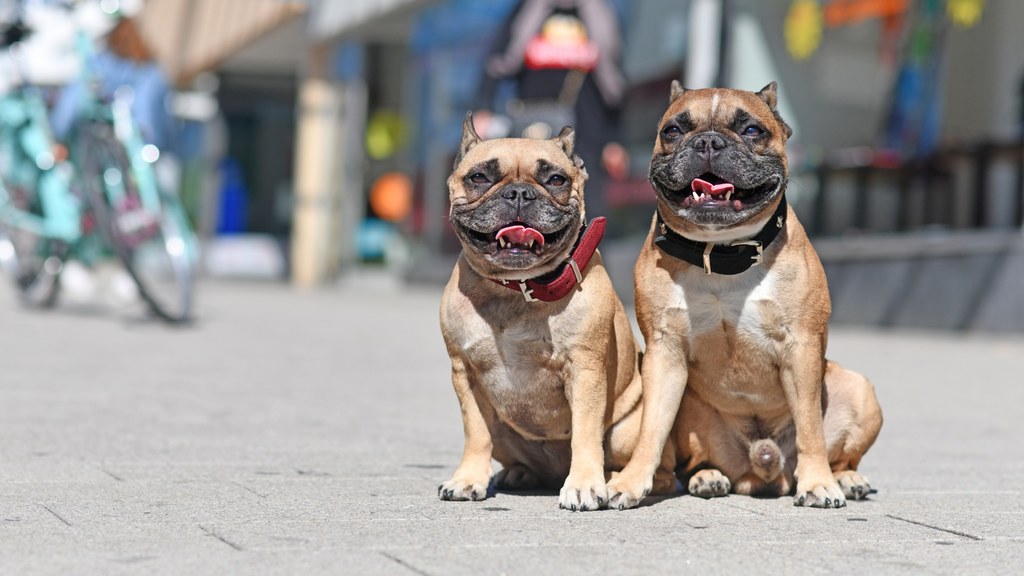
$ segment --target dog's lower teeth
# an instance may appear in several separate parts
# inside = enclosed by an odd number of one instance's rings
[[[699,201],[700,199],[700,195],[696,192],[698,191],[693,191],[692,193],[694,200]]]
[[[526,243],[526,247],[529,249],[532,249],[534,245],[534,241],[533,239],[529,239]]]
[[[505,248],[506,246],[506,242],[504,238],[503,237],[498,239],[499,245],[501,248]]]
[[[726,202],[729,202],[731,199],[732,191],[727,191],[725,196]]]

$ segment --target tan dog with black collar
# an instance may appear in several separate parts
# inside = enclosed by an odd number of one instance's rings
[[[610,507],[632,508],[649,492],[657,466],[672,467],[675,462],[687,472],[689,493],[708,498],[729,493],[781,496],[792,493],[794,479],[796,505],[837,508],[867,495],[871,486],[855,469],[881,429],[882,417],[872,386],[864,377],[824,359],[831,304],[823,268],[804,231],[784,197],[788,171],[784,144],[792,131],[778,115],[774,82],[757,93],[722,89],[685,90],[674,81],[669,106],[661,121],[649,175],[657,195],[657,213],[634,270],[637,319],[647,345],[643,360],[643,416],[640,440],[627,467],[609,483]]]
[[[504,139],[481,141],[467,115],[455,168],[448,181],[452,226],[464,247],[441,301],[441,328],[452,364],[452,380],[461,408],[465,437],[463,459],[452,477],[438,488],[443,500],[480,500],[486,497],[492,474],[492,456],[504,467],[492,480],[498,490],[561,486],[560,507],[574,510],[594,510],[607,505],[606,472],[620,469],[628,461],[639,427],[642,389],[639,377],[636,343],[628,319],[596,250],[605,223],[600,218],[585,228],[583,191],[587,176],[580,159],[573,154],[574,134],[568,127],[552,140]],[[672,487],[671,471],[659,474],[659,487]]]

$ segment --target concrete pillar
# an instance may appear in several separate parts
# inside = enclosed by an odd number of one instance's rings
[[[684,87],[691,89],[712,87],[718,84],[721,62],[721,44],[723,0],[693,0],[690,5],[689,13],[690,23],[688,34],[688,47]]]
[[[293,284],[309,288],[330,279],[337,273],[339,257],[337,238],[341,219],[340,209],[341,153],[341,118],[343,110],[343,93],[341,85],[330,80],[314,65],[309,75],[300,82],[295,154],[295,199],[291,255]],[[320,60],[324,55],[317,52],[314,48],[313,61]]]

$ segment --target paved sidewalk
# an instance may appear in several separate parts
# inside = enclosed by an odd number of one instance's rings
[[[435,489],[455,468],[462,450],[461,421],[437,324],[438,289],[402,291],[382,282],[362,282],[312,293],[298,293],[278,285],[213,283],[202,286],[200,322],[193,328],[170,329],[119,311],[65,307],[42,314],[18,308],[4,282],[0,298],[0,574],[532,574],[805,574],[1014,574],[1024,569],[1024,416],[1024,339],[895,332],[833,331],[829,356],[868,374],[876,385],[887,420],[878,441],[861,466],[879,493],[838,511],[795,508],[789,498],[766,500],[735,496],[709,501],[684,496],[662,499],[636,510],[574,513],[558,510],[556,494],[499,495],[480,503],[440,502]]]

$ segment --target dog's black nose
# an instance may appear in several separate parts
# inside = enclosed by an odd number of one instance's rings
[[[501,190],[501,196],[505,199],[512,201],[518,201],[522,202],[535,200],[537,196],[536,190],[532,186],[521,184],[510,184]]]
[[[705,132],[694,136],[690,142],[690,146],[696,150],[705,151],[709,149],[717,151],[727,147],[727,142],[723,136],[716,132]]]

